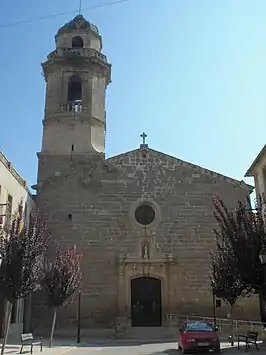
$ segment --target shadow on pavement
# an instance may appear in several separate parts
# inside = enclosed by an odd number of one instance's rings
[[[245,352],[245,347],[240,347],[240,350],[238,350],[237,346],[231,346],[233,347],[223,348],[221,351],[222,354],[237,354],[241,355],[245,354],[249,355],[250,354],[259,354],[259,353],[261,349],[261,354],[265,354],[266,348],[263,346],[260,347],[258,353],[255,347],[250,347],[252,348],[248,349],[248,352]],[[176,349],[170,348],[168,349],[151,353],[148,355],[175,355],[182,354],[182,352]],[[214,354],[216,353],[212,352],[200,351],[202,352],[197,352],[197,354],[205,355],[209,354]]]
[[[155,344],[176,343],[176,341],[172,339],[171,340],[161,339],[157,340],[155,339],[151,340],[139,339],[89,339],[85,340],[82,340],[80,344],[77,344],[75,341],[71,342],[62,340],[60,341],[56,341],[53,343],[57,346],[68,346],[89,347],[93,347],[100,346],[104,348],[105,347],[118,347],[133,346],[150,345]]]
[[[19,346],[15,344],[13,345],[7,344],[5,348],[4,354],[17,354],[19,352],[20,348]],[[2,348],[2,344],[0,340],[0,349]]]
[[[87,339],[83,338],[79,344],[77,342],[75,338],[60,339],[55,337],[53,342],[53,346],[58,347],[93,347],[98,346],[105,347],[109,347],[116,346],[114,347],[125,346],[138,346],[142,345],[171,343],[175,343],[177,341],[174,339],[124,339],[88,338]],[[18,348],[19,344],[19,341],[10,339],[8,342],[8,347]],[[43,342],[43,346],[47,347],[49,343],[49,339],[44,337]]]
[[[150,355],[160,355],[158,354],[162,355],[164,354],[165,355],[173,355],[182,354],[182,352],[176,349],[168,349],[164,350],[160,352],[151,353]]]

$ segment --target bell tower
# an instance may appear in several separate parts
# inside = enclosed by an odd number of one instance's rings
[[[94,155],[100,153],[105,153],[105,138],[106,120],[105,101],[107,85],[111,82],[111,66],[107,61],[107,57],[101,53],[102,47],[102,39],[96,26],[91,24],[82,15],[78,15],[59,29],[55,37],[56,49],[49,54],[46,61],[42,64],[43,72],[46,83],[46,91],[45,110],[43,124],[43,130],[42,149],[38,156],[44,155],[48,158],[54,156],[65,158],[77,155]]]

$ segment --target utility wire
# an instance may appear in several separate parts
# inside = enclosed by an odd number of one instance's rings
[[[79,3],[79,14],[81,14],[82,8],[82,0],[80,0]]]
[[[58,13],[42,16],[30,19],[18,21],[18,22],[9,23],[2,25],[0,25],[0,28],[14,27],[19,25],[34,22],[39,21],[41,20],[53,18],[69,14],[77,13],[77,10],[73,10],[69,11]],[[97,5],[92,6],[83,8],[82,10],[83,12],[89,10],[110,6],[126,2],[134,1],[132,0],[115,0],[113,1],[112,1],[104,3]]]

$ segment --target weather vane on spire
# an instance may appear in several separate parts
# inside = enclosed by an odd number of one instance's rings
[[[79,16],[81,14],[82,8],[82,0],[79,0]]]

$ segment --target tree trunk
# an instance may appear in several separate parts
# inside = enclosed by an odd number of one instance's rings
[[[4,353],[7,341],[9,330],[10,323],[12,311],[13,303],[10,303],[8,300],[7,302],[7,314],[5,323],[4,336],[4,337],[1,350],[1,355],[4,355]]]
[[[55,328],[56,318],[57,312],[55,307],[53,310],[53,319],[51,332],[50,337],[49,346],[51,349],[53,340]]]
[[[259,300],[260,310],[261,324],[262,322],[264,329],[266,326],[266,315],[265,298],[263,293],[259,293]]]
[[[23,318],[23,333],[30,333],[34,332],[32,330],[31,319],[32,321],[31,314],[31,303],[32,295],[31,293],[26,297],[25,296],[24,301]]]
[[[261,292],[260,294],[259,292],[259,297],[260,311],[261,321],[263,328],[263,330],[261,336],[262,340],[265,345],[266,341],[266,305],[265,296],[265,292]]]
[[[230,312],[230,322],[231,338],[231,346],[234,346],[234,326],[233,313],[233,309],[234,305],[231,305]]]

